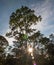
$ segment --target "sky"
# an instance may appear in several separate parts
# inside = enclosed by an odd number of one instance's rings
[[[19,8],[23,5],[24,6],[30,7],[29,8],[34,10],[35,11],[35,15],[38,15],[36,16],[41,15],[42,17],[42,21],[38,23],[35,27],[39,30],[42,31],[40,32],[46,36],[51,35],[49,34],[54,33],[54,0],[0,0],[0,35],[3,35],[8,31],[9,27],[9,22],[11,13],[17,11],[15,10]]]

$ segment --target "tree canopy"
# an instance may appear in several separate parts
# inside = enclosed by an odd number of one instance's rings
[[[36,32],[36,27],[35,29],[31,29],[34,27],[31,28],[32,25],[36,25],[37,23],[37,22],[41,21],[42,17],[41,19],[41,16],[37,16],[34,14],[34,10],[31,9],[25,6],[22,6],[22,7],[18,9],[14,12],[12,13],[10,17],[9,26],[11,30],[11,32],[7,33],[6,36],[10,36],[11,38],[11,36],[15,38],[16,39],[18,44],[21,46],[23,45],[28,42],[29,43],[30,40],[31,42],[33,38],[35,40],[36,35],[34,38],[34,34],[36,34],[35,30]],[[41,32],[37,33],[37,36],[41,34],[39,33]],[[27,41],[27,42],[26,42],[26,41]],[[27,45],[27,44],[26,44],[26,45]]]

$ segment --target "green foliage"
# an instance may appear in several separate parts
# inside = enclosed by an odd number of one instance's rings
[[[29,39],[27,38],[29,37],[25,34],[21,36],[23,37],[22,38],[25,40]]]

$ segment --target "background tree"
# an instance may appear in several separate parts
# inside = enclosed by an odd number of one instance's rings
[[[48,61],[50,65],[54,65],[54,60],[53,62],[54,58],[54,34],[50,34],[52,35],[49,35],[50,42],[47,44],[46,48],[47,48],[48,60]]]
[[[4,39],[4,37],[0,35],[0,65],[2,65],[4,61],[4,60],[6,57],[5,49],[6,49],[8,45],[8,41],[7,41],[5,37]]]

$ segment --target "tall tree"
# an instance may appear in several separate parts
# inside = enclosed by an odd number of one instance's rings
[[[38,17],[34,14],[34,10],[32,10],[25,6],[25,7],[22,6],[21,8],[16,10],[16,12],[13,12],[10,17],[9,28],[10,26],[11,32],[6,34],[6,36],[15,36],[13,37],[17,40],[18,44],[22,46],[24,44],[26,44],[25,41],[30,41],[30,37],[31,39],[33,35],[34,34],[37,32],[34,33],[35,30],[36,32],[36,28],[34,29],[31,28],[31,26],[37,24],[37,22],[41,21],[42,17],[41,19],[41,16],[38,16]]]
[[[5,35],[9,37],[13,37],[17,40],[12,42],[14,42],[14,44],[15,48],[11,51],[16,52],[16,56],[19,58],[22,58],[20,57],[24,58],[25,54],[26,52],[27,54],[27,48],[29,44],[30,46],[32,42],[34,44],[34,43],[37,39],[35,38],[40,37],[38,36],[42,34],[40,32],[36,32],[36,28],[33,28],[32,25],[36,25],[40,20],[41,22],[42,17],[41,19],[41,16],[37,16],[34,14],[34,10],[27,8],[29,7],[23,6],[22,7],[18,9],[14,12],[12,13],[10,17],[9,26],[11,31]],[[34,45],[34,46],[35,46],[36,45]],[[24,55],[24,56],[23,57],[23,55]]]

